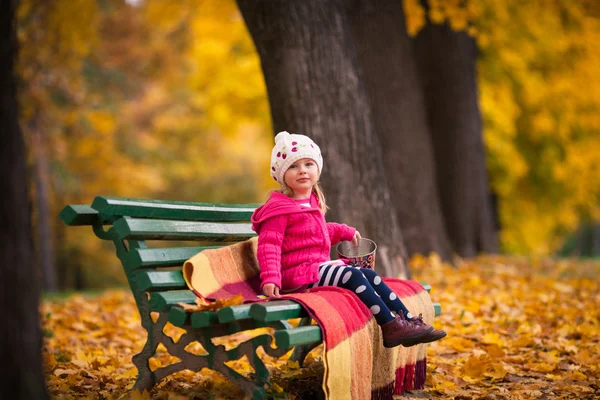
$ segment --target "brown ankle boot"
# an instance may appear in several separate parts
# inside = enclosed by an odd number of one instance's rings
[[[421,325],[413,323],[405,319],[401,316],[397,316],[395,319],[381,326],[384,346],[388,348],[395,347],[402,344],[406,346],[405,343],[415,343],[413,344],[421,343],[420,338],[423,336],[428,334],[433,328],[425,324]]]
[[[411,324],[425,328],[429,328],[426,334],[412,340],[407,341],[402,345],[405,347],[409,347],[418,344],[423,343],[427,343],[435,341],[441,339],[447,335],[445,331],[441,330],[437,330],[432,327],[424,322],[422,318],[422,313],[417,317],[412,317],[406,321]]]

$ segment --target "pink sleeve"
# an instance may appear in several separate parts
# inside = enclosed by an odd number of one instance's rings
[[[282,245],[285,231],[287,224],[287,216],[275,216],[261,223],[258,239],[257,256],[260,268],[261,288],[268,283],[273,283],[281,289],[281,263]]]
[[[356,229],[345,224],[334,223],[328,221],[327,226],[331,242],[332,245],[336,245],[341,241],[347,240],[348,241],[352,240],[356,231]]]

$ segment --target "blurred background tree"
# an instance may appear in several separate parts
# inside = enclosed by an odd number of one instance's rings
[[[592,0],[573,2],[566,0],[546,0],[534,3],[477,1],[461,2],[430,0],[429,18],[436,24],[446,23],[455,30],[465,30],[475,38],[479,52],[478,58],[479,88],[488,166],[493,190],[498,198],[502,248],[505,252],[542,255],[555,253],[570,232],[577,230],[578,226],[600,218],[600,135],[600,116],[596,113],[600,100],[598,81],[600,57],[594,49],[600,42],[600,4]],[[418,10],[409,26],[416,34],[423,23]],[[420,8],[413,0],[406,0],[412,10]]]
[[[88,230],[64,229],[57,218],[58,211],[67,203],[89,203],[96,194],[195,201],[260,202],[274,185],[267,172],[273,133],[267,92],[259,55],[234,0],[178,1],[70,0],[21,0],[18,12],[18,37],[21,44],[17,69],[20,79],[21,125],[28,143],[37,263],[43,273],[46,290],[114,286],[124,279],[110,248],[94,238]],[[432,30],[440,30],[451,39],[458,35],[472,46],[471,79],[477,83],[468,94],[436,99],[436,88],[422,93],[426,114],[397,99],[394,107],[404,107],[402,131],[434,127],[432,110],[452,116],[452,110],[439,105],[459,106],[461,101],[479,108],[488,175],[465,179],[489,180],[490,185],[465,185],[465,197],[474,187],[479,195],[494,196],[496,205],[501,252],[541,255],[553,254],[580,225],[600,220],[600,117],[597,112],[600,100],[598,43],[600,8],[595,1],[544,0],[535,4],[484,0],[454,1],[429,0],[424,6],[417,0],[404,0],[396,15],[404,14],[408,36],[396,40],[415,45],[415,59],[403,65],[395,87],[410,84],[411,74],[430,71],[421,64],[437,53],[428,53]],[[478,219],[471,203],[447,205],[449,189],[441,182],[411,181],[389,189],[391,194],[418,182],[439,194],[443,228],[434,228],[424,240],[410,228],[424,221],[409,221],[410,210],[402,206],[396,217],[407,244],[407,255],[436,248],[448,258],[453,251],[466,257],[484,249],[481,245],[463,251],[456,239],[460,229],[475,231]],[[407,164],[438,172],[449,170],[453,162],[441,167],[438,160],[455,152],[438,141],[433,162],[419,156]],[[373,133],[386,140],[385,128],[395,125],[389,111],[371,106]],[[347,1],[338,4],[348,14],[348,31],[357,38],[365,11],[352,15],[351,10],[366,3]],[[355,40],[358,74],[377,70],[360,58],[369,49]],[[388,97],[367,89],[364,95],[373,104],[383,104]],[[393,168],[392,152],[379,154],[388,171]],[[438,137],[451,132],[440,126]],[[461,143],[458,137],[448,143],[455,146]],[[334,201],[337,190],[328,185]],[[396,69],[386,70],[391,80]],[[458,122],[454,134],[463,133]],[[448,223],[449,215],[454,215],[454,225]],[[374,79],[371,73],[361,81]]]
[[[123,1],[51,1],[23,0],[19,8],[19,39],[22,44],[17,70],[21,79],[22,126],[29,143],[35,208],[34,217],[38,263],[42,266],[45,289],[57,289],[113,286],[123,281],[121,268],[112,257],[113,250],[82,230],[66,230],[57,218],[57,214],[66,203],[89,203],[99,192],[107,195],[204,201],[241,202],[259,201],[272,185],[266,173],[269,160],[263,156],[269,152],[272,139],[268,137],[269,118],[264,86],[257,57],[234,2],[156,1],[136,4]],[[100,265],[104,273],[96,277]]]

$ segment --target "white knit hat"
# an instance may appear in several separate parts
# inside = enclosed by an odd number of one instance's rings
[[[270,172],[272,177],[280,184],[284,185],[284,175],[288,168],[296,161],[303,158],[309,158],[314,160],[318,167],[320,173],[322,172],[323,164],[323,160],[320,149],[309,137],[299,134],[291,134],[286,131],[282,131],[277,134],[275,138],[275,145],[272,151],[271,160],[271,168]]]

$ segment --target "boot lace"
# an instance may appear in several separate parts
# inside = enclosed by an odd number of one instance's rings
[[[422,316],[422,314],[418,314],[420,315],[417,317],[414,316],[409,319],[409,321],[418,326],[424,326],[428,325],[424,323]]]

